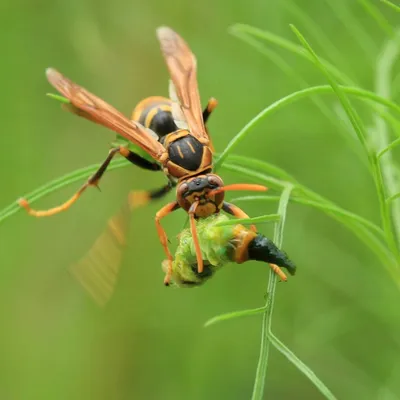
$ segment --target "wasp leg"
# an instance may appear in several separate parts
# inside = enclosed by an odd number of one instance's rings
[[[160,220],[172,212],[180,208],[180,207],[177,201],[173,201],[165,206],[156,213],[155,221],[157,230],[160,240],[168,259],[168,268],[167,273],[164,280],[164,284],[168,287],[172,274],[172,267],[173,257],[169,250],[168,245],[168,239],[165,231],[161,225]]]
[[[208,101],[207,105],[203,112],[203,120],[205,125],[209,117],[214,110],[217,106],[218,105],[218,101],[214,98],[210,98]]]
[[[198,273],[202,273],[203,271],[203,261],[201,249],[198,238],[196,226],[195,215],[196,210],[199,203],[200,202],[196,201],[190,207],[188,212],[190,220],[191,235],[192,235],[194,245],[196,253],[197,265]]]
[[[224,202],[223,205],[222,209],[229,214],[230,214],[238,218],[250,218],[245,212],[238,207],[233,204],[226,202]],[[251,225],[250,228],[252,231],[256,232],[257,230],[255,226],[256,225]]]
[[[206,127],[206,123],[209,117],[218,104],[217,100],[214,98],[210,98],[208,101],[207,105],[202,114],[206,132],[207,132],[208,137],[209,141],[209,145],[213,153],[214,151],[215,153],[215,149],[211,139],[209,131],[207,125]]]
[[[20,206],[24,207],[30,215],[38,217],[52,216],[60,212],[65,211],[73,205],[79,198],[88,186],[98,186],[99,181],[109,165],[114,156],[118,153],[135,165],[148,170],[160,170],[161,168],[159,164],[151,162],[123,147],[118,147],[111,149],[106,159],[99,168],[77,192],[68,200],[59,206],[46,210],[33,210],[26,199],[20,199],[19,202]]]
[[[161,199],[166,195],[177,185],[176,181],[170,179],[168,183],[162,187],[154,190],[148,191],[130,191],[128,199],[130,209],[132,210],[140,206],[145,205],[154,200]]]
[[[287,281],[287,277],[286,275],[279,266],[275,264],[269,263],[270,266],[273,272],[277,275],[278,275],[281,280],[281,281],[285,282]]]

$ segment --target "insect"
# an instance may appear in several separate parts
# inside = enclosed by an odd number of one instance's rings
[[[269,239],[263,235],[255,232],[241,224],[229,225],[222,225],[230,219],[224,214],[215,214],[196,221],[198,238],[202,254],[204,270],[199,274],[197,263],[197,256],[191,231],[188,227],[178,235],[178,245],[174,255],[171,278],[172,287],[189,288],[198,287],[214,276],[217,271],[232,262],[240,264],[251,260],[255,260],[267,263],[282,281],[286,281],[287,277],[281,268],[286,268],[289,274],[294,275],[296,271],[296,266],[288,257],[285,252],[281,250]],[[98,305],[105,306],[114,293],[119,272],[119,263],[108,263],[109,254],[121,254],[112,244],[116,240],[123,238],[123,235],[117,234],[123,227],[123,220],[115,215],[109,228],[113,227],[113,231],[107,230],[105,235],[100,236],[91,251],[91,255],[106,254],[105,259],[91,258],[89,263],[87,255],[81,260],[70,268],[71,273]],[[169,266],[169,259],[162,261],[162,269],[167,273]],[[108,239],[111,233],[113,240]]]
[[[172,277],[171,282],[178,287],[195,287],[201,285],[213,276],[217,271],[230,262],[234,262],[239,264],[252,260],[267,262],[275,273],[279,276],[282,281],[286,281],[287,277],[280,267],[284,267],[293,276],[296,271],[296,267],[286,254],[281,250],[269,239],[263,235],[253,231],[240,224],[232,225],[219,225],[228,220],[228,216],[215,214],[205,219],[201,220],[197,223],[197,231],[202,253],[204,268],[202,273],[198,272],[196,256],[194,249],[194,242],[190,230],[186,229],[181,232],[178,238],[178,245],[173,263]],[[168,270],[168,260],[164,260],[162,266],[163,270]]]
[[[135,109],[131,120],[104,101],[70,80],[54,69],[47,69],[47,79],[70,103],[65,105],[70,112],[111,129],[128,141],[138,146],[151,157],[152,161],[130,150],[125,146],[117,146],[111,149],[107,157],[100,167],[74,195],[63,204],[47,210],[33,210],[26,199],[20,199],[19,204],[27,210],[29,214],[38,217],[50,216],[66,210],[77,201],[88,186],[98,186],[100,180],[115,155],[119,154],[135,165],[144,169],[157,171],[162,170],[168,178],[168,183],[161,188],[141,195],[142,203],[165,196],[176,185],[176,199],[163,207],[156,214],[155,221],[158,234],[168,260],[168,266],[164,282],[168,286],[171,277],[173,257],[169,249],[167,236],[160,221],[169,214],[180,208],[184,209],[189,215],[191,231],[196,249],[198,273],[203,273],[203,261],[200,247],[197,237],[195,220],[223,211],[240,218],[248,218],[247,214],[236,206],[224,201],[224,193],[229,190],[241,190],[264,191],[268,189],[264,186],[252,184],[236,184],[224,186],[222,179],[211,171],[213,154],[212,145],[205,123],[218,103],[213,99],[209,100],[206,108],[202,112],[197,83],[197,72],[196,59],[186,43],[178,34],[168,27],[161,27],[156,31],[171,78],[170,89],[170,99],[159,97],[150,97],[140,102]]]

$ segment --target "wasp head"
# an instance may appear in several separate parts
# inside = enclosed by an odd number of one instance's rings
[[[211,215],[219,211],[222,206],[224,198],[224,192],[219,192],[219,189],[223,188],[224,184],[221,178],[217,174],[208,173],[189,178],[182,181],[177,188],[177,198],[181,207],[187,211],[189,211],[190,207],[193,203],[198,202],[198,208],[197,206],[196,216],[201,217]]]

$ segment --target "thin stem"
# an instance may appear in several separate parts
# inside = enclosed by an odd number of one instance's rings
[[[204,325],[204,327],[208,327],[217,323],[232,319],[240,318],[242,317],[256,315],[260,314],[266,311],[267,305],[264,305],[264,306],[253,309],[249,309],[245,310],[237,311],[232,312],[219,315],[212,318],[207,321]]]
[[[368,147],[366,131],[358,114],[351,104],[341,87],[337,83],[332,75],[324,65],[304,37],[296,27],[291,25],[293,31],[304,47],[309,52],[313,59],[315,64],[326,77],[336,94],[351,122],[359,140],[366,152],[371,168],[372,174],[376,188],[380,207],[380,211],[383,228],[386,236],[387,243],[393,254],[398,258],[398,254],[395,236],[392,226],[392,222],[390,217],[390,213],[385,200],[385,189],[381,174],[380,165],[375,153]]]
[[[267,290],[266,309],[263,315],[261,338],[261,345],[258,363],[253,390],[252,400],[262,400],[264,391],[267,368],[268,364],[270,341],[269,336],[271,332],[272,319],[274,302],[277,277],[275,273],[271,270],[269,274],[269,278]],[[278,247],[282,247],[283,237],[283,232],[286,216],[287,206],[293,186],[292,184],[288,184],[282,193],[278,209],[278,213],[281,217],[280,221],[275,226],[273,240]]]
[[[217,223],[216,226],[224,226],[235,225],[240,224],[245,225],[264,222],[275,222],[280,220],[280,215],[278,214],[266,214],[268,215],[263,215],[255,217],[249,218],[237,218]]]
[[[398,12],[400,12],[400,7],[396,5],[388,0],[381,0],[381,2],[387,5],[393,9],[394,10]]]
[[[31,203],[32,203],[70,184],[81,180],[87,178],[99,168],[100,164],[94,164],[89,166],[72,172],[54,180],[46,184],[23,196],[25,198]],[[14,202],[0,211],[0,224],[7,218],[22,210],[21,206],[16,202]],[[112,161],[107,171],[109,171],[130,165],[128,161],[124,159],[117,159],[119,160]]]
[[[275,44],[300,56],[311,61],[311,57],[308,53],[303,47],[270,32],[259,29],[255,27],[244,24],[234,24],[229,30],[230,34],[237,36],[238,33],[243,33],[252,35],[261,39]],[[326,67],[334,76],[342,82],[346,82],[350,84],[355,86],[354,82],[347,76],[341,71],[340,71],[333,65],[323,58],[322,61]]]
[[[309,367],[304,363],[286,346],[271,332],[269,335],[269,339],[272,345],[280,352],[306,376],[318,389],[327,399],[332,400],[336,400],[336,398],[333,394],[328,388]]]
[[[387,202],[390,203],[394,201],[396,199],[400,197],[400,192],[398,193],[397,193],[387,199]]]
[[[395,174],[393,157],[390,152],[383,158],[380,157],[400,142],[400,138],[390,144],[390,135],[388,126],[384,120],[378,116],[375,116],[375,126],[373,130],[377,151],[380,151],[378,154],[377,166],[381,169],[383,177],[382,177],[387,193],[388,198],[400,190]],[[393,39],[387,41],[377,61],[375,84],[377,94],[384,98],[390,99],[391,95],[392,79],[392,73],[393,67],[400,53],[400,29],[396,31]],[[398,251],[396,237],[400,238],[400,203],[391,203],[392,211],[388,210],[388,216],[387,229],[392,229],[393,223],[394,233],[391,238],[391,247],[394,254],[397,254],[400,262],[400,258]]]
[[[234,137],[229,143],[218,159],[215,164],[215,170],[217,170],[222,164],[228,155],[239,145],[253,128],[266,117],[283,107],[308,96],[320,93],[333,93],[334,89],[329,85],[323,85],[304,89],[288,95],[276,101],[264,109],[244,126]],[[346,93],[360,98],[364,100],[370,100],[385,105],[400,114],[400,107],[394,103],[378,96],[372,92],[354,87],[342,86],[339,85],[339,88]]]
[[[292,196],[290,199],[290,202],[310,206],[326,212],[331,212],[339,215],[345,217],[347,217],[357,222],[362,224],[366,227],[378,234],[382,238],[384,238],[384,233],[381,228],[372,222],[356,214],[349,211],[343,209],[335,205],[322,203],[321,201],[315,201],[299,197]],[[230,200],[234,203],[242,201],[279,201],[280,197],[278,196],[243,196]]]
[[[381,241],[379,237],[372,232],[363,225],[347,217],[334,212],[326,211],[326,213],[349,229],[376,255],[390,275],[399,290],[400,288],[400,275],[394,255],[389,250],[386,244]],[[254,169],[249,169],[247,159],[248,158],[242,157],[245,162],[246,168],[239,163],[240,157],[234,156],[235,163],[231,163],[229,160],[224,163],[223,168],[236,173],[242,174],[258,182],[262,182],[271,187],[273,183],[277,189],[283,190],[287,182],[271,178],[266,170],[263,174],[259,170],[264,172],[261,166],[256,172]],[[335,204],[304,186],[295,182],[294,193],[312,201],[334,206]]]
[[[394,32],[392,27],[386,19],[379,9],[375,4],[368,0],[358,0],[364,8],[376,22],[379,27],[390,37],[392,36]]]
[[[399,145],[400,145],[400,138],[398,138],[392,142],[386,147],[377,154],[377,157],[380,158],[387,152]]]

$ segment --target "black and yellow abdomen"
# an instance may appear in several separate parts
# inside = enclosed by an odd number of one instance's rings
[[[158,96],[152,96],[141,101],[135,108],[132,114],[132,120],[137,121],[147,128],[151,129],[153,131],[161,138],[172,132],[176,131],[179,129],[176,125],[172,116],[171,101],[166,98]]]
[[[166,160],[164,167],[166,173],[178,179],[207,171],[211,171],[212,165],[212,152],[210,148],[204,145],[195,137],[191,135],[189,129],[179,129],[175,122],[172,113],[172,104],[171,100],[163,97],[154,96],[142,100],[135,108],[132,114],[132,120],[137,121],[157,134],[159,141],[166,149],[168,153],[168,160]]]

